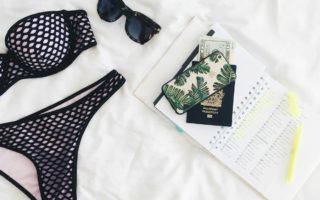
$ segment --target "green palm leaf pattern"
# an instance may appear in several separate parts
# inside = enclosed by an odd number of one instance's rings
[[[211,61],[216,63],[220,61],[219,60],[223,57],[219,54],[213,53],[214,54],[210,54],[209,57],[209,58]]]
[[[197,81],[196,85],[192,84],[191,89],[186,95],[184,91],[171,85],[164,85],[163,87],[163,91],[166,95],[169,100],[174,106],[176,108],[183,110],[197,103],[209,96],[209,89],[207,86],[207,82],[205,82],[203,77],[196,76]]]
[[[206,74],[210,72],[210,68],[207,63],[203,62],[199,62],[199,63],[193,66],[188,70],[185,71],[179,75],[175,78],[174,84],[178,86],[182,86],[187,82],[187,78],[190,77],[190,72],[192,72],[196,74]]]
[[[178,86],[182,86],[187,82],[187,78],[191,76],[190,75],[189,71],[186,71],[176,77],[174,83],[174,84]]]
[[[194,103],[189,101],[192,99],[188,98],[188,95],[185,95],[184,91],[175,87],[171,85],[164,85],[163,88],[163,92],[164,92],[171,103],[174,104],[175,107],[181,110],[183,110],[184,106],[187,105],[191,104]]]
[[[190,71],[195,73],[197,74],[201,73],[199,74],[206,74],[210,72],[210,68],[206,62],[200,61],[202,62],[200,62],[191,68],[190,67]]]
[[[214,86],[215,90],[219,90],[230,84],[231,82],[235,81],[236,77],[236,75],[234,71],[232,69],[229,64],[225,64],[221,69],[221,74],[218,74],[217,77],[217,81],[219,82],[214,83],[213,88]]]
[[[209,88],[205,85],[207,85],[207,82],[204,82],[204,78],[202,77],[197,76],[196,78],[197,80],[197,85],[192,84],[191,89],[188,93],[189,102],[199,102],[207,97],[208,97],[209,93]]]

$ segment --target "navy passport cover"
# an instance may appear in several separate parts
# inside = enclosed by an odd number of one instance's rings
[[[190,123],[202,124],[211,125],[228,126],[232,126],[233,102],[234,98],[234,94],[235,82],[233,82],[227,86],[223,89],[219,91],[212,95],[202,102],[198,104],[191,109],[187,113],[187,122]],[[236,72],[236,65],[231,65],[232,69]]]

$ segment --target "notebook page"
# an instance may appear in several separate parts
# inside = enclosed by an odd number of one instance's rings
[[[254,188],[264,196],[270,199],[292,199],[296,193],[311,173],[320,160],[320,156],[314,155],[313,159],[308,156],[314,149],[319,152],[320,148],[314,139],[309,139],[302,153],[305,152],[301,157],[306,161],[299,162],[301,170],[297,172],[297,176],[291,184],[286,184],[286,178],[288,167],[288,161],[293,139],[294,129],[294,125],[284,128],[287,123],[291,119],[287,113],[286,90],[264,72],[249,65],[247,66],[243,65],[237,69],[237,79],[235,88],[234,113],[233,127],[235,135],[231,138],[227,138],[228,133],[221,134],[221,132],[227,129],[216,126],[191,124],[186,123],[185,115],[178,115],[174,112],[169,103],[165,98],[161,99],[155,107],[173,122],[183,129],[187,134],[215,156],[224,164],[234,171]],[[227,152],[227,148],[223,149],[214,150],[214,143],[223,146],[227,141],[229,145],[237,144],[240,148],[232,148]],[[256,139],[263,136],[270,140],[265,146],[260,146],[261,139]],[[247,108],[244,105],[256,106],[255,111],[250,114],[248,106],[248,111],[242,110]],[[305,126],[305,132],[309,131],[308,134],[315,136],[312,128]],[[258,137],[259,129],[266,129],[267,125],[269,132],[261,132]],[[238,157],[243,159],[236,163],[233,161]],[[310,117],[304,120],[312,125]],[[278,164],[274,166],[267,166],[275,161]],[[253,160],[245,164],[248,157]],[[278,120],[268,122],[269,118]],[[262,147],[259,151],[255,152],[257,147]],[[246,102],[250,100],[255,101],[251,104]],[[263,157],[264,153],[272,157]],[[262,103],[258,103],[258,99],[262,99]],[[235,137],[243,139],[236,141]],[[249,146],[252,139],[254,141],[251,146]],[[280,124],[274,124],[279,121],[283,123]],[[250,155],[250,151],[257,154]],[[257,165],[260,160],[265,161]],[[267,122],[270,124],[262,126]],[[226,138],[218,137],[223,135]],[[274,109],[279,111],[274,113]],[[247,146],[247,151],[243,152]],[[243,118],[244,114],[248,117]],[[280,139],[276,140],[277,136]]]
[[[168,118],[184,130],[187,134],[215,156],[219,160],[247,182],[257,191],[269,199],[292,199],[307,179],[318,164],[320,160],[320,155],[312,152],[320,152],[320,147],[318,144],[320,137],[313,131],[316,117],[303,117],[303,121],[305,125],[301,150],[294,179],[291,184],[286,183],[286,179],[288,168],[289,158],[296,126],[297,120],[293,120],[288,112],[288,107],[286,94],[286,90],[275,81],[271,79],[263,72],[257,73],[257,77],[250,76],[238,77],[238,88],[235,93],[234,122],[233,128],[224,128],[216,126],[201,125],[189,124],[185,122],[185,115],[177,115],[172,109],[170,105],[165,98],[161,99],[155,107],[160,111]],[[252,105],[245,113],[242,108],[246,109],[246,105]],[[246,104],[246,99],[255,101],[251,104]],[[240,115],[242,119],[235,119]],[[247,95],[251,93],[251,98]],[[230,129],[228,134],[226,129]],[[219,148],[214,148],[216,144]]]
[[[266,75],[258,79],[256,83],[241,102],[236,105],[232,127],[221,127],[214,136],[210,140],[211,146],[209,150],[211,152],[225,164],[254,186],[258,191],[264,194],[271,193],[265,196],[273,195],[275,193],[285,199],[290,196],[290,192],[293,187],[287,187],[286,178],[293,140],[296,129],[300,123],[300,120],[293,117],[290,112],[287,94],[283,87],[274,81]],[[273,191],[278,188],[281,189],[277,192]],[[289,190],[285,190],[286,186]]]
[[[243,178],[250,180],[255,186],[259,186],[261,191],[268,190],[268,186],[272,185],[273,178],[277,175],[283,178],[279,181],[283,183],[286,179],[288,163],[295,131],[297,126],[301,123],[299,119],[293,118],[290,112],[286,90],[264,72],[262,71],[254,76],[240,73],[242,78],[246,79],[247,84],[252,84],[247,88],[243,87],[245,83],[241,82],[242,88],[238,88],[242,94],[247,94],[236,100],[233,115],[233,127],[220,127],[211,134],[210,147],[207,149],[224,162],[229,162],[233,169],[242,174]]]

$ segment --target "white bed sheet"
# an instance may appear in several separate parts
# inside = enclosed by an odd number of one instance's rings
[[[252,54],[263,62],[272,76],[286,86],[298,92],[306,103],[320,114],[320,94],[318,90],[320,83],[319,53],[320,45],[320,29],[319,25],[320,13],[320,2],[315,0],[262,0],[258,1],[250,0],[237,1],[233,0],[159,0],[126,0],[125,2],[134,9],[142,12],[154,19],[162,26],[162,32],[143,46],[134,43],[126,35],[124,29],[125,17],[113,23],[102,22],[96,12],[96,1],[76,0],[59,1],[55,0],[0,0],[1,9],[0,16],[0,53],[6,53],[4,37],[11,25],[21,18],[39,11],[83,9],[87,11],[98,45],[82,53],[69,68],[55,75],[44,78],[20,81],[0,97],[0,123],[12,121],[34,112],[59,100],[93,82],[114,68],[123,74],[127,79],[126,85],[108,101],[96,114],[90,123],[82,139],[79,153],[77,194],[79,200],[93,199],[98,200],[221,200],[258,200],[263,198],[215,159],[205,152],[198,146],[176,131],[173,126],[156,113],[146,107],[133,95],[133,91],[142,79],[194,15],[223,24],[236,40],[240,41]],[[320,169],[319,167],[297,195],[296,200],[315,200],[320,198]],[[0,200],[22,200],[27,199],[4,179],[0,176]]]

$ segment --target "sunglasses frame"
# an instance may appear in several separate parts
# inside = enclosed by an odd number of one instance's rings
[[[122,0],[118,0],[115,5],[117,6],[117,8],[121,10],[121,14],[116,18],[113,20],[111,20],[105,19],[103,15],[99,13],[100,18],[106,21],[110,22],[114,22],[121,18],[124,15],[127,19],[126,18],[125,29],[126,33],[130,39],[138,43],[143,44],[147,42],[156,34],[160,32],[161,28],[161,26],[152,20],[152,19],[141,13],[133,10],[125,4]],[[142,41],[131,36],[129,31],[128,30],[128,19],[131,17],[137,17],[144,22],[145,25],[150,27],[153,30],[149,37],[146,41]],[[98,7],[99,9],[100,2],[105,0],[99,0],[98,3]]]

